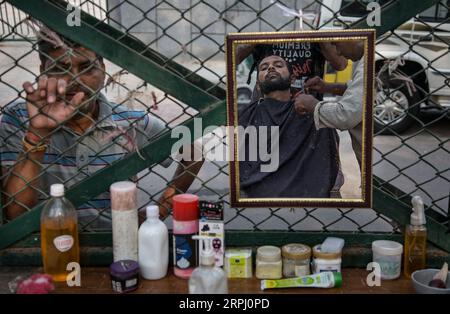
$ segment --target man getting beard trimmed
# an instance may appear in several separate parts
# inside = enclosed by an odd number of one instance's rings
[[[244,141],[243,146],[246,153],[243,159],[239,161],[239,167],[240,187],[245,197],[256,198],[280,197],[299,198],[323,198],[338,197],[338,191],[343,182],[337,180],[339,169],[339,160],[337,148],[337,135],[335,129],[325,129],[316,130],[312,115],[299,115],[295,110],[290,90],[290,86],[293,79],[292,70],[283,58],[273,55],[262,59],[257,68],[258,82],[264,97],[258,101],[239,109],[238,117],[239,125],[245,128],[252,126],[258,127],[265,126],[269,128],[273,126],[279,126],[279,161],[278,170],[271,172],[263,172],[259,170],[264,163],[258,155],[256,162],[249,160],[248,151],[252,141]],[[271,147],[269,142],[266,147]]]

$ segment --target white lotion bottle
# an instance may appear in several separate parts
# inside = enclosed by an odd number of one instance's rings
[[[189,294],[228,294],[228,287],[227,276],[223,269],[215,266],[215,254],[212,247],[212,238],[209,237],[193,236],[194,239],[198,239],[202,242],[200,246],[200,266],[194,270],[189,280]]]
[[[157,206],[151,205],[146,208],[147,220],[139,227],[138,242],[138,259],[140,271],[143,278],[150,280],[156,280],[165,277],[167,273],[169,257],[169,251],[168,230],[166,226],[159,218],[159,210]]]

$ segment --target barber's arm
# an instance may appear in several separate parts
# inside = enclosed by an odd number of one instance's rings
[[[236,57],[236,64],[239,64],[244,60],[253,52],[254,46],[255,45],[247,44],[239,44],[238,46],[237,44]]]
[[[345,69],[347,67],[348,61],[347,59],[337,54],[335,46],[328,42],[321,42],[319,44],[322,53],[325,58],[331,65],[336,71],[341,71]]]
[[[339,96],[342,96],[347,88],[347,84],[337,83],[327,83],[323,81],[320,77],[317,76],[310,79],[305,82],[305,89],[307,92],[314,91],[318,92],[322,94],[326,94],[326,93]]]
[[[195,179],[202,166],[204,161],[202,160],[200,161],[181,161],[178,165],[172,180],[168,185],[163,194],[159,200],[159,208],[160,216],[163,218],[167,217],[172,206],[172,199],[176,194],[185,193],[191,185]]]

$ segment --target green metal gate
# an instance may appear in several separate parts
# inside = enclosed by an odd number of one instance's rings
[[[92,50],[107,60],[105,94],[115,93],[115,102],[164,119],[167,130],[153,139],[144,147],[97,171],[68,189],[67,196],[77,206],[90,202],[97,196],[107,191],[113,182],[133,178],[138,183],[141,209],[151,202],[157,202],[159,196],[169,182],[173,169],[168,170],[160,165],[170,154],[174,140],[169,131],[176,125],[184,124],[193,132],[193,117],[203,119],[203,126],[226,124],[224,48],[224,36],[230,32],[298,30],[298,18],[283,16],[278,4],[298,10],[332,13],[336,25],[354,28],[366,28],[367,1],[343,1],[338,9],[328,6],[326,1],[197,1],[154,0],[150,1],[127,0],[71,2],[82,7],[81,25],[73,27],[67,25],[67,1],[43,0],[30,1],[8,0],[0,2],[0,31],[0,76],[1,114],[8,103],[23,100],[22,78],[27,77],[33,80],[38,77],[35,37],[21,32],[29,15],[66,37]],[[312,245],[320,242],[327,236],[334,235],[344,238],[349,249],[343,265],[363,267],[371,260],[370,243],[377,239],[391,239],[402,242],[401,228],[409,221],[411,194],[421,194],[425,200],[430,243],[434,246],[429,255],[429,265],[436,265],[449,258],[450,247],[449,222],[450,161],[448,132],[437,133],[432,127],[436,122],[448,120],[448,107],[444,108],[430,121],[419,118],[416,110],[407,111],[407,116],[416,121],[411,132],[399,133],[390,122],[378,128],[374,143],[374,209],[314,208],[295,209],[277,208],[252,209],[226,207],[226,246],[251,246],[300,242]],[[0,265],[40,264],[39,218],[42,203],[12,221],[4,220],[0,228]],[[438,36],[438,28],[449,21],[447,1],[381,1],[381,25],[376,27],[378,44],[394,39],[405,41],[413,53],[421,40],[407,41],[396,29],[411,18],[433,6],[436,19],[438,12],[447,10],[437,26],[425,18],[417,17],[435,41],[449,42]],[[81,225],[82,264],[87,265],[108,265],[112,259],[110,230],[95,228],[95,221],[110,219],[106,208],[97,212],[91,221]],[[426,68],[417,68],[409,64],[397,67],[400,73],[412,78],[419,97],[411,107],[419,109],[420,103],[435,104],[439,90],[449,86],[448,72],[433,65],[430,59]],[[227,183],[228,167],[227,163],[207,162],[207,173],[200,172],[190,191],[206,198],[223,200],[228,204],[228,188],[220,183]],[[431,90],[426,80],[420,80],[430,69],[444,78],[442,86]],[[423,140],[433,144],[425,150],[415,147],[410,141],[426,136]],[[13,7],[21,12],[20,19],[13,22],[5,17]],[[346,11],[363,12],[357,21],[348,22],[345,18]],[[412,154],[407,163],[398,161],[398,154]],[[325,27],[305,20],[307,27],[319,29]],[[435,194],[436,185],[447,188],[444,194]],[[426,173],[419,180],[413,172],[418,170]],[[10,38],[21,39],[20,43],[7,43]],[[389,145],[382,144],[387,135],[391,141]],[[41,198],[48,198],[47,191],[41,191]],[[388,175],[379,169],[391,169]],[[7,175],[3,172],[0,177],[4,181]],[[436,158],[444,162],[436,166]],[[383,66],[381,60],[377,65],[378,70]],[[448,55],[448,48],[442,55]]]

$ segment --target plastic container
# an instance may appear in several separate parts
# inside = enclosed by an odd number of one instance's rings
[[[138,242],[138,258],[140,271],[143,278],[151,280],[155,280],[163,278],[167,274],[169,253],[168,230],[166,226],[159,218],[159,207],[152,205],[147,207],[146,211],[147,217],[146,221],[143,223],[139,229]]]
[[[256,277],[259,279],[278,279],[282,278],[282,265],[281,252],[280,248],[273,246],[262,246],[257,249],[256,266]]]
[[[401,264],[403,248],[402,244],[393,241],[385,240],[377,240],[372,243],[373,261],[379,264],[381,269],[380,277],[384,280],[390,280],[395,279],[399,277],[401,272]]]
[[[194,239],[198,239],[202,242],[200,246],[200,266],[195,269],[189,279],[189,294],[228,294],[228,286],[226,273],[219,267],[215,266],[215,254],[212,243],[213,237],[198,236],[194,236]]]
[[[313,264],[312,262],[313,273],[318,273],[326,271],[341,272],[342,255],[342,251],[334,252],[323,252],[321,248],[321,244],[317,244],[319,245],[314,246],[312,252],[313,250]]]
[[[199,200],[196,195],[188,194],[181,194],[173,197],[172,203],[173,205],[173,224],[174,274],[179,277],[187,280],[191,275],[196,266],[198,266],[197,255],[197,242],[191,237],[197,234],[199,229]]]
[[[228,278],[252,278],[253,274],[252,269],[253,264],[252,263],[252,248],[230,248],[225,250],[225,257],[224,268],[227,274]]]
[[[112,223],[113,247],[113,261],[128,260],[138,261],[138,221],[137,198],[137,187],[135,183],[127,181],[122,181],[114,183],[110,187],[111,201]]]
[[[68,264],[74,262],[79,263],[79,246],[78,239],[77,216],[76,210],[70,201],[64,197],[64,186],[61,184],[52,184],[50,191],[51,199],[45,205],[42,211],[40,220],[41,240],[41,245],[43,264],[45,273],[51,275],[54,281],[59,282],[66,282],[66,278],[68,274],[67,268]]]
[[[305,276],[310,274],[310,267],[311,247],[301,244],[288,244],[282,247],[283,267],[283,277],[296,277]]]
[[[121,260],[113,263],[110,267],[110,273],[112,289],[116,292],[121,293],[125,293],[133,291],[138,288],[139,280],[139,267],[137,262],[132,260]]]

